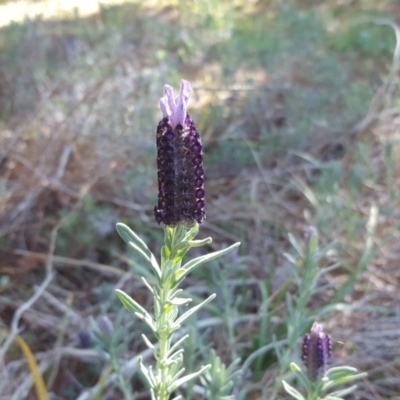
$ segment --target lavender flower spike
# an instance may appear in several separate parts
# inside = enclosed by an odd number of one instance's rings
[[[303,340],[301,357],[306,367],[309,378],[314,380],[325,375],[328,361],[331,355],[331,345],[330,336],[323,332],[323,328],[321,324],[314,322],[310,333],[305,335]]]
[[[173,88],[168,85],[164,85],[164,96],[160,99],[159,104],[163,117],[157,128],[157,159],[159,192],[158,197],[158,203],[154,210],[156,220],[160,225],[162,221],[165,225],[174,226],[180,223],[187,223],[192,224],[196,222],[201,223],[205,218],[203,153],[201,139],[193,121],[187,113],[187,107],[192,90],[188,81],[182,80],[178,96],[174,96]]]

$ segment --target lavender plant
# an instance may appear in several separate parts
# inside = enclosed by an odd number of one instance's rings
[[[125,351],[127,342],[132,341],[136,334],[132,328],[131,323],[127,324],[122,324],[123,313],[119,312],[115,321],[115,325],[106,315],[97,320],[97,321],[92,318],[90,320],[90,333],[87,332],[90,343],[103,357],[109,361],[109,366],[104,375],[108,375],[109,372],[114,371],[118,381],[119,388],[123,394],[124,400],[132,400],[135,398],[131,392],[129,382],[129,377],[122,373],[120,360],[123,353]],[[100,387],[96,397],[100,398],[104,387]]]
[[[284,319],[287,331],[285,339],[277,340],[273,335],[272,342],[257,349],[246,359],[242,366],[242,371],[246,373],[254,361],[262,355],[274,349],[277,358],[280,376],[263,387],[269,400],[273,400],[279,398],[283,386],[290,395],[298,400],[340,400],[342,396],[354,390],[355,386],[331,393],[328,392],[333,387],[363,378],[367,374],[357,374],[357,369],[350,367],[337,367],[326,370],[327,363],[331,355],[329,335],[324,333],[320,324],[314,324],[311,332],[303,338],[302,359],[306,363],[307,370],[305,374],[294,362],[297,345],[303,334],[312,322],[337,309],[338,304],[328,304],[315,310],[310,310],[309,305],[314,295],[325,292],[330,287],[329,283],[321,285],[320,282],[323,275],[340,267],[340,263],[326,266],[319,265],[326,255],[332,253],[332,246],[320,249],[318,243],[318,232],[314,227],[310,227],[305,233],[304,243],[300,243],[294,236],[289,235],[289,239],[298,257],[285,253],[286,257],[293,266],[292,274],[284,288],[287,308]],[[285,380],[289,369],[292,370],[306,389],[307,397],[305,397]],[[297,289],[295,293],[287,292],[287,286],[292,283],[296,283]],[[247,399],[248,389],[244,388],[240,393],[239,399]]]
[[[324,332],[321,324],[314,322],[310,332],[304,336],[301,353],[301,357],[306,369],[305,374],[302,370],[296,363],[291,362],[290,367],[300,383],[304,386],[306,393],[306,397],[284,380],[282,382],[285,390],[291,397],[297,400],[341,400],[356,389],[356,385],[346,388],[334,391],[329,391],[333,388],[337,386],[354,382],[367,376],[367,373],[357,373],[356,369],[348,366],[336,367],[327,370],[327,365],[331,355],[331,340],[329,335]]]
[[[327,365],[331,355],[331,343],[330,336],[323,331],[321,323],[314,322],[310,333],[305,335],[303,339],[301,358],[306,367],[306,374],[293,362],[288,363],[290,368],[304,387],[307,393],[306,398],[287,382],[282,380],[283,387],[292,397],[298,400],[340,400],[347,394],[355,390],[356,386],[332,392],[327,392],[333,387],[365,378],[365,373],[358,374],[356,369],[348,366],[331,368],[327,372]],[[311,321],[317,316],[321,316],[331,311],[332,305],[325,306],[313,313],[308,312],[307,305],[313,295],[326,289],[326,286],[319,285],[319,280],[322,274],[337,268],[339,264],[323,268],[318,268],[318,262],[329,249],[318,250],[318,231],[310,226],[305,235],[306,252],[302,251],[296,240],[292,237],[291,242],[300,255],[300,266],[305,266],[301,272],[297,269],[296,277],[299,281],[299,295],[293,298],[288,294],[286,299],[288,307],[288,349],[283,355],[277,352],[281,367],[287,369],[286,361],[293,356],[293,350],[296,346],[297,338],[296,332],[304,332],[303,326]]]
[[[227,368],[214,351],[211,351],[210,358],[211,368],[202,376],[200,378],[204,385],[208,389],[206,393],[209,400],[233,400],[236,398],[231,394],[237,380],[240,376],[241,372],[239,368],[240,358],[235,359]]]
[[[154,210],[156,222],[164,224],[164,245],[161,251],[161,260],[160,264],[141,238],[124,224],[117,224],[117,230],[123,240],[143,257],[154,275],[154,285],[150,284],[144,277],[141,278],[153,298],[154,314],[150,313],[125,292],[117,289],[117,294],[123,305],[146,323],[154,334],[156,343],[143,334],[143,340],[148,347],[153,350],[156,362],[155,367],[147,366],[139,358],[139,366],[148,383],[153,400],[167,400],[182,386],[211,368],[211,364],[202,366],[198,371],[186,374],[183,364],[183,342],[188,336],[182,329],[183,322],[215,297],[215,293],[198,304],[182,312],[193,299],[185,296],[181,287],[188,274],[206,262],[226,254],[241,243],[236,243],[225,249],[207,254],[183,263],[183,258],[191,248],[204,246],[211,243],[212,239],[194,240],[199,230],[199,224],[205,220],[205,201],[203,157],[201,139],[194,123],[186,111],[192,90],[188,81],[182,80],[179,93],[176,97],[171,86],[165,84],[164,95],[158,103],[163,115],[157,130],[158,203]],[[180,399],[182,395],[177,395],[174,400]]]

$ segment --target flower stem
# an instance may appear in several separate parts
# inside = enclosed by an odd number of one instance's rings
[[[173,334],[173,325],[178,313],[177,307],[171,304],[171,295],[174,288],[171,277],[175,276],[175,271],[180,267],[181,261],[175,262],[171,257],[174,247],[180,243],[176,243],[179,236],[179,231],[182,229],[179,225],[171,230],[170,240],[168,240],[168,233],[165,229],[165,242],[166,252],[162,252],[161,273],[161,277],[160,286],[158,290],[158,296],[153,300],[159,304],[155,304],[155,318],[157,327],[157,331],[159,343],[159,348],[157,356],[156,371],[159,380],[159,384],[156,390],[156,400],[168,400],[171,394],[169,389],[171,381],[173,377],[171,371],[172,364],[168,363],[169,353],[171,345],[171,341]]]
[[[167,360],[171,341],[172,334],[170,334],[169,329],[171,320],[169,315],[171,306],[167,302],[169,295],[170,289],[167,284],[169,282],[162,281],[160,289],[160,301],[159,314],[156,318],[159,324],[158,325],[160,329],[159,334],[159,349],[156,368],[160,381],[159,387],[156,396],[157,400],[168,400],[170,394],[168,390],[170,373],[169,371],[170,367],[165,361]]]
[[[133,247],[150,265],[155,277],[155,284],[151,285],[145,278],[141,278],[153,296],[154,302],[153,315],[146,311],[143,307],[127,294],[121,290],[117,290],[117,294],[124,306],[144,320],[155,335],[159,346],[154,346],[147,337],[143,334],[144,342],[153,350],[156,361],[155,369],[143,365],[141,357],[139,360],[139,366],[150,387],[152,400],[169,400],[171,394],[191,380],[195,379],[211,368],[211,364],[202,366],[199,370],[184,375],[183,358],[184,349],[182,343],[189,335],[185,335],[172,345],[173,333],[178,330],[183,322],[214,298],[214,294],[210,296],[195,306],[186,307],[193,299],[184,295],[179,287],[186,276],[201,264],[224,255],[241,243],[236,243],[224,249],[194,258],[182,265],[183,259],[190,248],[203,246],[211,243],[211,238],[199,240],[194,240],[198,232],[198,224],[185,223],[165,227],[164,236],[165,243],[161,251],[161,265],[157,263],[156,259],[144,242],[128,226],[119,223],[117,227],[119,233],[126,243]],[[179,316],[179,310],[184,311]]]

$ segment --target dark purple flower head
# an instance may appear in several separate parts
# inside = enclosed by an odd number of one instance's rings
[[[78,336],[79,342],[80,347],[85,349],[90,348],[93,346],[93,340],[90,334],[87,330],[82,330],[78,332]]]
[[[158,203],[154,210],[156,222],[173,226],[181,222],[190,223],[196,222],[201,223],[205,218],[203,153],[201,139],[193,121],[187,113],[187,107],[192,90],[188,81],[182,80],[179,94],[175,97],[172,86],[164,85],[164,96],[160,99],[159,106],[163,114],[163,118],[160,122],[157,129],[157,151],[158,185],[159,190]]]
[[[310,333],[305,335],[303,340],[301,357],[306,367],[309,378],[315,381],[318,377],[322,377],[326,371],[328,361],[331,355],[331,345],[330,336],[323,332],[323,328],[321,324],[314,322]]]

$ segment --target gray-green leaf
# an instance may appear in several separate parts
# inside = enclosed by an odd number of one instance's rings
[[[295,399],[298,400],[305,400],[304,396],[294,388],[290,385],[284,380],[282,380],[282,383],[286,392]]]
[[[116,224],[116,228],[119,234],[124,241],[133,248],[147,260],[156,276],[159,280],[161,277],[161,271],[156,259],[143,240],[130,229],[127,225],[120,223]]]

